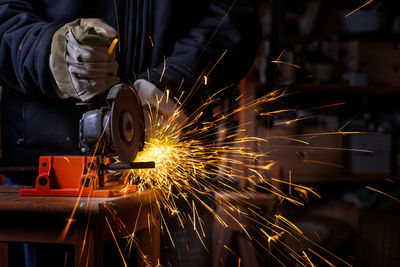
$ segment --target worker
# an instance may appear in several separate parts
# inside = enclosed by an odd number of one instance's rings
[[[0,0],[0,83],[2,87],[1,122],[2,166],[36,166],[40,155],[80,155],[78,130],[79,120],[86,109],[77,102],[89,102],[98,95],[103,94],[112,86],[120,82],[133,84],[143,103],[154,103],[156,95],[168,89],[172,100],[174,96],[179,96],[183,90],[190,91],[203,73],[210,73],[207,84],[201,83],[191,104],[199,104],[212,92],[232,84],[237,84],[247,73],[258,51],[260,36],[260,26],[258,22],[258,0],[192,0],[188,1],[166,0],[133,1],[113,0],[64,0],[56,1]],[[17,175],[11,179],[18,184],[34,184],[34,178]],[[116,37],[119,41],[110,53],[110,47]]]

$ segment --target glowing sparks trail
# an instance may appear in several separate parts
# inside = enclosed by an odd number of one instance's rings
[[[365,186],[365,188],[376,192],[388,197],[394,200],[399,203],[400,203],[400,200],[391,195],[381,191],[377,189],[373,188],[369,186]]]
[[[372,3],[374,0],[370,0],[368,1],[356,9],[351,12],[345,15],[347,16],[344,17],[347,17],[351,15],[367,5]]]
[[[293,263],[293,259],[287,256],[283,250],[278,248],[278,244],[290,252],[291,257],[295,257],[295,262],[301,265],[311,265],[311,261],[305,252],[298,253],[279,239],[287,235],[299,240],[301,239],[309,241],[300,228],[284,216],[264,213],[253,200],[255,195],[260,192],[266,193],[281,201],[285,200],[298,206],[304,206],[302,200],[308,199],[308,193],[320,197],[312,188],[293,183],[291,174],[288,182],[276,177],[267,177],[266,172],[274,168],[275,161],[268,151],[258,151],[250,148],[274,139],[285,139],[300,142],[303,146],[290,146],[303,149],[346,150],[342,148],[326,147],[312,147],[310,143],[295,138],[303,136],[338,135],[351,134],[344,132],[336,132],[286,136],[270,136],[266,138],[252,137],[239,127],[229,128],[228,119],[245,110],[253,109],[262,104],[277,100],[285,95],[284,91],[275,91],[256,99],[246,99],[247,105],[235,108],[227,114],[215,114],[210,118],[204,118],[205,110],[213,104],[219,93],[226,89],[226,87],[213,96],[189,117],[183,120],[183,112],[180,104],[176,104],[176,111],[169,118],[159,111],[158,107],[151,107],[147,115],[151,125],[146,131],[146,138],[144,150],[138,153],[136,161],[154,161],[156,167],[152,169],[142,169],[130,170],[131,183],[135,183],[139,191],[153,189],[161,215],[161,226],[171,239],[171,244],[175,244],[165,216],[174,216],[183,228],[186,221],[192,224],[193,229],[203,246],[207,249],[203,240],[206,236],[203,227],[204,222],[198,211],[198,206],[203,206],[223,228],[235,226],[240,228],[246,235],[249,241],[256,242],[262,247],[275,259],[281,263],[277,256],[272,254],[271,249],[278,250],[280,255]],[[265,246],[251,235],[255,230],[264,238]],[[282,191],[277,184],[289,184],[289,195]],[[178,199],[183,200],[188,208],[183,211],[181,205],[176,203]],[[166,94],[157,98],[158,105],[167,99]],[[274,115],[293,110],[287,109],[268,113]],[[219,208],[218,213],[213,207],[213,201]],[[237,187],[238,184],[245,184],[245,187]],[[329,254],[342,262],[335,255]],[[367,151],[352,149],[351,151]],[[225,248],[233,253],[225,244]],[[181,103],[180,97],[176,102]],[[329,253],[325,249],[321,248],[324,252]],[[318,164],[330,164],[324,162]],[[242,258],[238,257],[240,263]]]
[[[279,64],[283,64],[287,65],[301,69],[301,66],[291,63],[285,62],[280,60],[286,50],[285,48],[281,53],[276,60],[272,60],[271,63]]]
[[[127,265],[125,259],[119,246],[113,231],[109,222],[106,216],[105,219],[111,233],[116,245],[117,245],[118,250],[123,261],[125,267],[127,267]]]
[[[333,267],[337,266],[335,265],[330,262],[314,251],[310,248],[307,249],[324,261],[330,266]]]
[[[263,211],[263,207],[257,205],[257,197],[260,193],[271,196],[268,202],[275,203],[286,201],[297,206],[304,206],[304,201],[310,193],[316,197],[320,197],[312,188],[292,183],[292,172],[288,182],[278,177],[270,177],[271,170],[277,165],[270,151],[262,151],[259,144],[266,144],[275,139],[282,139],[296,142],[300,146],[279,146],[278,148],[289,148],[370,152],[365,150],[347,149],[332,147],[316,147],[305,141],[297,138],[307,136],[358,134],[358,132],[342,132],[344,126],[336,132],[280,136],[269,136],[265,138],[250,136],[242,129],[243,125],[232,127],[228,121],[242,112],[255,110],[262,105],[280,99],[286,95],[286,90],[276,90],[256,99],[246,98],[246,91],[237,97],[232,109],[226,113],[216,113],[209,118],[204,111],[216,103],[221,94],[233,85],[228,85],[215,93],[185,120],[182,108],[194,94],[200,85],[207,85],[213,82],[212,72],[229,50],[225,50],[212,67],[200,74],[195,85],[186,92],[181,88],[184,82],[183,78],[177,91],[182,93],[173,97],[176,103],[176,110],[169,118],[160,112],[159,105],[164,101],[169,105],[170,91],[166,90],[165,95],[158,96],[156,107],[149,107],[148,117],[150,126],[146,131],[146,138],[144,150],[138,153],[136,161],[141,162],[154,161],[156,167],[152,169],[138,169],[127,171],[130,178],[130,183],[136,184],[139,192],[151,189],[156,199],[156,206],[160,211],[160,226],[169,236],[174,247],[175,243],[165,216],[171,216],[176,218],[182,228],[189,221],[202,244],[207,249],[202,239],[207,237],[203,228],[204,222],[198,210],[202,205],[223,228],[236,227],[244,233],[250,241],[265,249],[273,259],[284,266],[282,258],[294,265],[314,266],[305,251],[296,251],[281,240],[287,236],[299,240],[305,240],[346,265],[348,264],[306,237],[300,228],[284,216]],[[201,52],[202,55],[238,1],[234,0]],[[284,109],[259,113],[259,115],[276,118],[283,114],[296,112],[296,109]],[[65,238],[72,222],[81,197],[79,196],[72,213],[60,237],[61,241]],[[130,246],[135,243],[146,265],[150,264],[136,242],[134,230],[128,237]],[[124,232],[128,231],[110,207],[105,206],[119,227],[123,228]],[[109,221],[105,216],[106,222],[126,267],[126,263]],[[289,65],[296,68],[302,68],[297,65],[281,61],[285,49],[273,63]],[[289,125],[315,116],[285,120],[282,124]],[[162,72],[159,81],[163,80],[167,67],[167,60],[164,55]],[[237,257],[239,267],[243,259],[225,244],[224,248]],[[328,108],[344,104],[343,103],[314,107],[308,110]],[[188,212],[183,211],[177,201],[182,199],[188,207]],[[334,164],[320,161],[302,160],[306,162],[330,165],[339,167]],[[288,195],[277,184],[286,184],[290,186]],[[332,266],[335,266],[313,250],[308,250]],[[152,37],[148,36],[152,47],[154,46]],[[373,1],[371,0],[347,16]],[[220,210],[214,210],[213,203],[218,206]],[[253,237],[254,233],[258,234],[262,239]],[[118,40],[120,32],[117,18]],[[110,49],[112,53],[117,40]],[[148,226],[152,219],[148,216]],[[271,151],[277,148],[270,145]],[[114,2],[117,19],[116,1]],[[243,106],[237,103],[248,103]],[[275,255],[273,249],[280,255]],[[148,80],[150,75],[147,68]],[[368,188],[381,193],[373,188]]]
[[[294,148],[305,149],[365,151],[361,150],[314,146],[309,142],[300,139],[305,136],[312,137],[323,135],[347,135],[355,132],[335,132],[285,136],[270,136],[263,138],[248,135],[243,126],[250,127],[251,122],[238,126],[230,127],[230,119],[245,111],[252,111],[265,104],[286,96],[286,90],[276,90],[258,98],[248,98],[244,92],[238,97],[231,110],[225,113],[215,113],[209,118],[206,111],[213,106],[223,92],[232,86],[229,85],[213,94],[196,110],[187,118],[182,108],[194,94],[198,86],[209,83],[211,72],[228,51],[225,51],[211,68],[200,75],[194,87],[186,94],[180,87],[181,95],[174,98],[176,104],[174,113],[168,117],[160,111],[159,106],[170,101],[170,91],[166,90],[164,94],[157,97],[157,107],[150,106],[146,115],[149,122],[147,129],[144,150],[139,152],[135,160],[139,162],[155,161],[155,169],[137,169],[126,171],[121,175],[129,175],[131,184],[136,184],[138,191],[152,190],[156,199],[156,206],[160,211],[160,227],[169,237],[173,246],[175,246],[173,235],[169,228],[167,216],[174,217],[182,229],[189,223],[206,251],[204,221],[198,210],[202,205],[202,210],[208,211],[223,228],[234,227],[241,230],[250,242],[257,244],[266,250],[273,259],[282,264],[281,257],[294,264],[314,266],[305,251],[297,252],[282,241],[286,236],[311,242],[297,226],[287,218],[270,211],[266,213],[257,203],[257,196],[261,194],[271,196],[268,200],[274,210],[275,203],[286,201],[297,206],[304,206],[304,200],[308,200],[309,193],[315,196],[321,197],[311,188],[293,183],[291,172],[288,182],[279,177],[269,177],[277,164],[271,153],[276,147],[270,144],[271,140],[280,139],[297,142],[299,146],[281,146],[277,148]],[[296,112],[294,108],[261,113],[260,115],[276,117],[289,112]],[[312,117],[304,117],[286,121],[282,124],[288,125]],[[127,234],[129,239],[128,244],[136,244],[135,234]],[[61,237],[64,238],[74,215],[75,209]],[[237,256],[239,267],[243,259],[238,256],[225,244],[224,248]],[[314,108],[319,109],[342,105],[343,102]],[[305,162],[331,165],[335,164],[318,161],[302,160]],[[268,144],[271,151],[263,151],[260,144]],[[288,194],[278,185],[289,184]],[[123,228],[123,224],[116,215],[112,217]],[[166,60],[164,56],[164,67],[160,79],[162,79],[166,69]],[[115,240],[114,234],[107,218],[105,219]],[[321,248],[325,252],[348,265],[347,263]],[[139,250],[139,254],[146,261],[147,257]],[[280,63],[284,50],[275,63]],[[178,200],[188,206],[184,210]],[[125,264],[122,252],[116,242],[118,249]],[[260,238],[254,237],[255,232]],[[277,251],[278,256],[272,250]]]

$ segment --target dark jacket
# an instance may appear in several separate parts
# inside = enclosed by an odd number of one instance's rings
[[[60,154],[78,154],[78,122],[84,110],[76,106],[74,100],[59,100],[54,92],[51,73],[48,64],[53,33],[66,23],[79,18],[102,18],[109,24],[119,30],[121,46],[117,56],[119,64],[119,75],[122,81],[132,83],[138,77],[148,79],[162,89],[169,88],[175,94],[183,79],[182,90],[190,91],[202,73],[209,72],[225,51],[227,52],[220,62],[212,71],[208,80],[207,88],[203,85],[196,91],[199,97],[205,96],[208,90],[221,88],[232,83],[237,83],[248,71],[258,50],[260,35],[257,0],[147,0],[143,1],[111,0],[37,0],[33,1],[11,0],[0,0],[0,83],[3,87],[2,106],[2,138],[3,154],[2,165],[36,165],[39,155]],[[164,56],[166,60],[166,70],[160,82],[160,77],[164,67]],[[118,8],[115,13],[114,2]]]

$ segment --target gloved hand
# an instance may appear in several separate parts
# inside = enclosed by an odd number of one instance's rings
[[[57,86],[56,91],[59,97],[64,98],[73,97],[85,102],[97,95],[100,94],[119,82],[119,78],[117,76],[118,64],[115,59],[115,51],[110,56],[107,52],[108,48],[117,35],[116,30],[100,19],[78,19],[70,23],[67,23],[54,34],[52,42],[50,61],[50,68]]]
[[[181,129],[187,122],[188,118],[181,107],[176,104],[167,94],[159,89],[152,83],[146,80],[142,79],[135,80],[134,87],[138,94],[142,104],[144,110],[145,124],[145,128],[148,129],[155,124],[160,123],[167,127],[173,126],[169,128],[177,128]]]

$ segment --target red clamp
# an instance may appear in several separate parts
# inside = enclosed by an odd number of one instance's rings
[[[128,177],[124,176],[117,180],[113,177],[113,181],[107,182],[108,171],[100,169],[101,164],[109,163],[110,159],[106,158],[86,156],[41,156],[39,162],[39,174],[36,180],[35,188],[21,189],[20,196],[82,196],[105,197],[109,197],[122,195],[126,193],[136,191],[136,185],[129,185]]]

